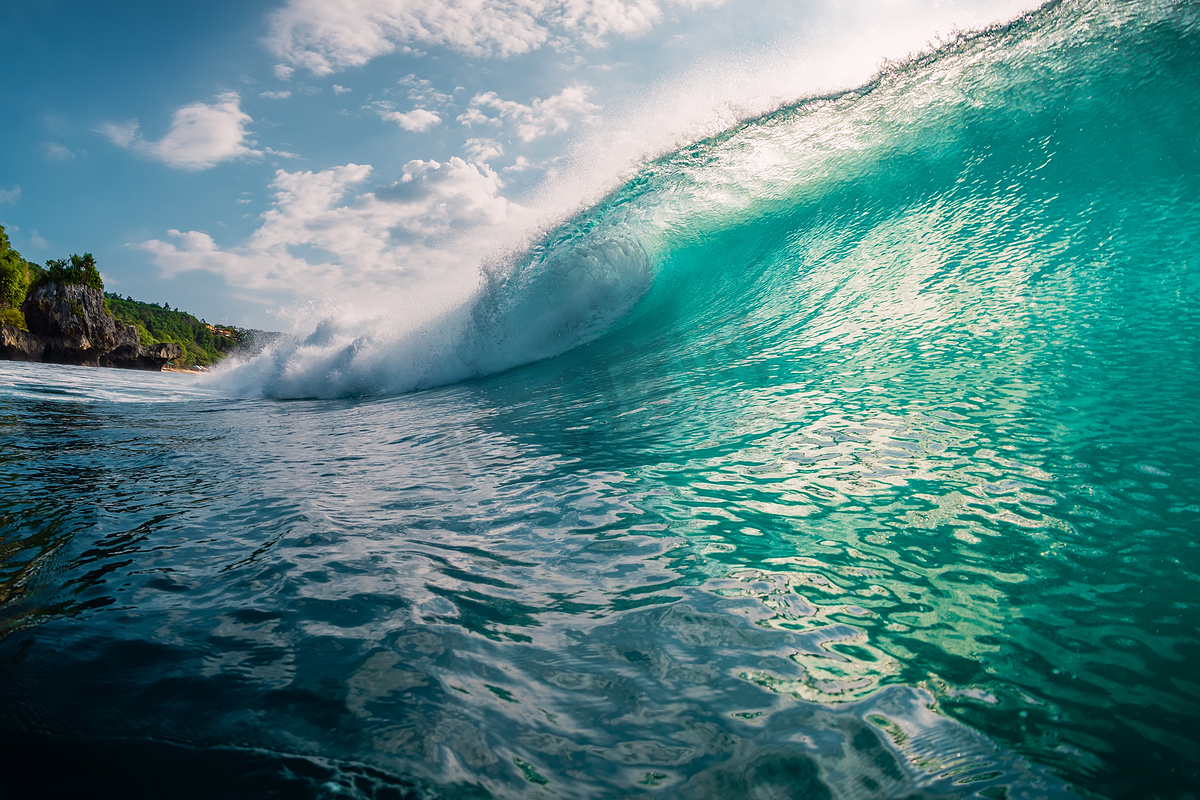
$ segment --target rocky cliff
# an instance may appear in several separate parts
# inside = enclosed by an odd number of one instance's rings
[[[160,370],[170,361],[183,355],[179,344],[161,343],[149,346],[142,345],[135,327],[120,328],[105,308],[103,291],[79,284],[47,283],[31,291],[21,306],[29,332],[7,325],[0,327],[0,359]]]
[[[46,342],[42,360],[50,362],[98,366],[100,357],[117,345],[117,325],[105,309],[102,292],[84,285],[72,284],[47,283],[30,292],[22,306],[29,332]]]
[[[45,347],[45,343],[42,339],[14,326],[4,325],[0,327],[0,359],[33,362],[41,362]]]
[[[161,370],[168,362],[181,357],[182,349],[178,343],[157,343],[150,345],[141,345],[137,330],[132,324],[118,333],[116,346],[101,357],[99,362],[101,366],[151,370]]]

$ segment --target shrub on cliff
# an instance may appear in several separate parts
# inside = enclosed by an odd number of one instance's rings
[[[6,239],[0,239],[0,304],[11,307],[19,306],[24,299],[29,282],[29,275],[27,265],[17,252],[7,247]]]
[[[33,276],[30,264],[12,247],[2,225],[0,225],[0,310],[17,309],[25,297],[29,285]]]
[[[29,293],[48,283],[56,283],[64,285],[83,285],[103,293],[103,283],[92,253],[86,253],[82,256],[73,254],[67,259],[50,260],[46,262],[47,269],[40,274],[29,287]]]

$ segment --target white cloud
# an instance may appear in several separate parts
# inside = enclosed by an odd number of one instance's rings
[[[289,80],[294,72],[294,67],[284,64],[276,64],[273,68],[274,75],[281,80]]]
[[[32,246],[39,249],[46,249],[49,245],[46,239],[40,235],[36,229],[31,231],[30,239],[29,239]]]
[[[64,162],[76,159],[76,154],[68,148],[60,143],[51,141],[43,144],[43,151],[47,160]]]
[[[210,168],[221,162],[243,157],[261,157],[262,153],[248,146],[253,143],[246,128],[254,120],[240,108],[240,96],[233,92],[228,92],[217,96],[212,103],[194,103],[183,107],[174,112],[168,132],[156,142],[144,139],[137,121],[105,124],[99,131],[115,144],[180,169],[199,170]]]
[[[467,111],[458,117],[458,121],[469,127],[481,124],[500,125],[504,119],[516,124],[517,135],[526,143],[545,135],[564,131],[569,127],[573,118],[588,118],[600,109],[587,99],[593,90],[589,86],[578,84],[566,88],[556,95],[543,99],[535,99],[528,105],[500,98],[495,92],[480,93],[473,98]]]
[[[271,15],[267,46],[283,61],[321,75],[356,66],[410,45],[440,46],[473,57],[510,57],[536,50],[555,37],[570,36],[595,47],[611,34],[629,37],[643,34],[665,17],[665,6],[695,7],[720,4],[724,0],[344,0],[335,4],[320,0],[289,0],[288,4]]]
[[[397,123],[402,129],[412,132],[426,132],[441,123],[441,117],[435,113],[423,108],[417,108],[411,111],[402,113],[392,109],[385,104],[376,104],[376,111],[382,119]]]
[[[479,225],[486,226],[498,224],[508,216],[510,202],[498,194],[503,185],[497,173],[485,165],[469,163],[457,156],[445,162],[414,160],[404,166],[402,179],[390,189],[396,193],[397,202],[407,209],[406,214],[412,221],[406,224],[410,230],[423,236],[433,236],[455,229]]]
[[[21,198],[21,187],[18,185],[8,190],[0,189],[0,205],[5,204],[14,204]]]
[[[139,139],[140,135],[139,125],[135,120],[123,123],[106,123],[100,128],[100,132],[113,143],[123,148],[132,148]]]
[[[470,160],[479,163],[486,163],[504,154],[504,149],[500,143],[492,139],[484,138],[471,138],[465,142],[464,152]]]
[[[445,247],[447,240],[483,242],[477,231],[499,226],[520,208],[501,196],[502,180],[491,168],[455,157],[445,162],[414,160],[404,166],[401,178],[393,184],[353,194],[373,174],[371,165],[348,164],[319,172],[278,170],[272,183],[273,202],[256,231],[242,244],[224,250],[205,232],[170,230],[168,240],[153,239],[139,244],[168,276],[191,269],[219,273],[232,285],[250,289],[294,292],[299,285],[315,295],[390,285],[396,276],[413,271],[455,267],[465,249]]]
[[[282,90],[280,91],[267,91],[261,92],[259,96],[268,99],[286,99],[292,97],[292,92],[288,90]]]
[[[424,105],[447,106],[453,104],[454,100],[452,95],[440,91],[435,88],[431,81],[417,77],[412,73],[399,80],[397,85],[407,88],[408,98],[415,103]]]
[[[594,42],[605,36],[613,33],[628,37],[642,35],[662,19],[664,13],[656,0],[565,0],[557,11],[558,22],[566,29],[581,31],[588,40]]]
[[[535,167],[536,166],[524,156],[518,156],[513,164],[502,168],[501,172],[521,172],[526,171]]]
[[[333,84],[332,89],[335,94],[339,95],[351,92],[353,89],[337,84]]]

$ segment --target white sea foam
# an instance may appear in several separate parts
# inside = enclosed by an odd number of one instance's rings
[[[565,241],[545,252],[525,252],[519,260],[495,263],[486,270],[477,290],[467,302],[416,323],[396,315],[342,319],[332,315],[319,319],[308,335],[292,336],[254,358],[217,372],[218,384],[236,394],[260,394],[281,398],[354,396],[392,394],[440,385],[493,373],[560,353],[591,339],[606,330],[633,306],[650,285],[650,269],[646,254],[634,240],[615,237]]]

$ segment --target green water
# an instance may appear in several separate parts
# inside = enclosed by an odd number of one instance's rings
[[[793,656],[801,675],[748,671],[746,679],[813,703],[844,702],[896,683],[927,687],[944,712],[1108,795],[1173,796],[1197,779],[1200,540],[1200,130],[1198,9],[1187,4],[1067,3],[884,76],[861,91],[791,107],[654,163],[557,243],[634,235],[656,267],[656,281],[623,329],[543,372],[557,381],[561,368],[643,422],[627,434],[638,459],[580,456],[597,469],[628,469],[652,512],[689,543],[724,597],[756,599],[755,624],[787,630],[838,630],[826,652]]]

